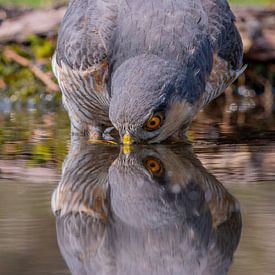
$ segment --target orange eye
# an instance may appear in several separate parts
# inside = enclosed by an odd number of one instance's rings
[[[151,116],[146,122],[144,126],[144,128],[148,131],[153,131],[157,129],[162,125],[163,121],[163,115],[161,113],[157,113],[157,114]]]
[[[148,158],[144,160],[144,165],[147,170],[154,175],[160,175],[162,173],[163,169],[162,165],[160,161],[152,157]]]

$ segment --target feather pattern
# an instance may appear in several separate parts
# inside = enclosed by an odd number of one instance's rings
[[[112,80],[118,75],[128,74],[121,69],[128,62],[129,75],[133,74],[133,67],[130,60],[136,60],[140,58],[140,67],[146,63],[141,57],[155,56],[164,62],[169,62],[177,67],[183,76],[184,81],[179,81],[177,85],[183,85],[181,89],[176,86],[177,99],[181,101],[185,100],[192,105],[194,110],[190,114],[189,122],[197,111],[223,92],[245,69],[242,65],[242,42],[235,25],[235,19],[226,0],[106,0],[71,0],[60,28],[56,52],[53,59],[53,69],[63,94],[63,101],[71,120],[72,132],[100,132],[101,128],[111,126],[109,115],[109,108],[111,100],[114,96],[112,89]],[[131,84],[129,79],[127,83],[120,83],[120,91],[126,95]],[[128,109],[133,105],[138,106],[131,97],[128,101],[120,103],[125,106],[131,103],[125,114],[129,113]],[[146,93],[153,93],[149,89]],[[152,78],[152,82],[158,81]]]
[[[206,84],[205,92],[202,97],[200,107],[203,107],[217,97],[241,75],[246,68],[246,66],[242,67],[243,49],[242,41],[239,33],[235,25],[235,18],[226,0],[202,0],[202,2],[204,9],[208,16],[208,30],[213,50],[213,65],[211,74]]]
[[[80,133],[91,132],[100,132],[102,126],[107,127],[111,126],[108,114],[109,102],[109,92],[108,88],[109,72],[109,64],[108,57],[112,35],[112,31],[115,25],[117,13],[116,6],[112,1],[102,0],[98,1],[94,0],[72,0],[69,4],[67,11],[63,19],[59,33],[56,52],[53,58],[53,70],[58,80],[63,96],[63,102],[69,114],[72,127],[72,132]]]

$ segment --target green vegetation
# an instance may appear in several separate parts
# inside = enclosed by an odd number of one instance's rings
[[[24,106],[29,105],[35,106],[37,105],[45,107],[45,105],[50,108],[56,106],[60,106],[60,93],[50,93],[42,82],[37,79],[29,67],[24,67],[6,57],[4,54],[0,54],[0,72],[2,84],[1,91],[4,91],[0,95],[0,99],[8,97],[13,105],[19,104]],[[8,47],[21,56],[30,60],[46,74],[51,74],[51,68],[50,59],[53,54],[54,50],[55,41],[50,39],[41,38],[32,34],[28,40],[28,42],[23,45],[13,44],[9,45]]]
[[[40,7],[49,6],[55,4],[55,5],[61,3],[68,2],[65,0],[0,0],[0,5],[16,5],[25,6],[36,7]]]
[[[35,7],[44,6],[48,5],[53,3],[53,1],[49,0],[17,0],[0,0],[0,4],[9,5],[26,5]]]
[[[247,5],[270,5],[274,3],[273,1],[275,0],[228,0],[230,4]]]

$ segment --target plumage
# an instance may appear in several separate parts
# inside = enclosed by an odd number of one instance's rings
[[[63,101],[71,119],[72,133],[90,133],[92,137],[99,138],[105,128],[113,125],[118,131],[121,137],[127,133],[133,135],[136,141],[159,142],[171,136],[175,136],[180,132],[185,133],[195,114],[208,103],[223,92],[242,72],[242,41],[234,23],[234,17],[226,0],[116,0],[71,0],[60,28],[56,53],[53,59],[53,68],[63,94]],[[163,127],[154,133],[147,133],[142,127],[148,118],[160,107],[168,117],[170,112],[175,113],[172,122],[164,122]],[[175,112],[175,106],[183,106]],[[177,120],[177,125],[171,125]]]
[[[61,180],[52,197],[52,208],[56,216],[58,242],[61,252],[73,274],[79,275],[84,274],[172,274],[221,275],[227,273],[232,261],[233,254],[236,249],[240,239],[241,227],[241,217],[239,203],[223,186],[219,181],[204,168],[189,146],[166,146],[162,145],[137,147],[131,152],[118,152],[116,147],[90,145],[86,143],[78,145],[73,144],[64,165]],[[158,163],[160,170],[154,168],[150,171],[147,160]]]

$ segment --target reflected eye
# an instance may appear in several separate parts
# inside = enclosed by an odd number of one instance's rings
[[[164,115],[161,113],[157,113],[153,115],[146,121],[146,123],[144,125],[144,129],[148,131],[153,131],[159,128],[162,124],[164,119]]]
[[[160,176],[161,175],[163,171],[163,167],[161,162],[155,158],[151,157],[147,158],[143,161],[143,162],[146,169],[151,173],[156,176]]]

